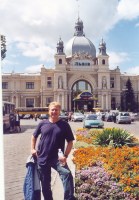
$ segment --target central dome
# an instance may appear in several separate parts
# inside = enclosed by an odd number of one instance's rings
[[[79,53],[79,54],[81,53],[85,53],[89,55],[93,58],[97,57],[96,56],[96,51],[95,47],[91,41],[85,37],[85,34],[83,32],[83,24],[82,19],[81,21],[79,17],[77,21],[75,24],[75,30],[74,37],[70,39],[66,46],[65,53],[67,58],[68,57],[72,57],[74,54]]]
[[[66,57],[71,57],[76,53],[86,53],[94,58],[96,57],[96,51],[95,47],[91,41],[84,36],[74,36],[74,37],[70,39],[66,46],[66,50],[65,51]]]

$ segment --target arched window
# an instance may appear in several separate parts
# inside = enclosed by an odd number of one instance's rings
[[[59,64],[62,64],[62,59],[59,59]]]
[[[105,59],[103,59],[102,62],[103,65],[105,65]]]
[[[82,80],[78,80],[80,81],[75,82],[72,88],[73,98],[74,98],[79,94],[84,91],[87,91],[92,93],[92,88],[90,84],[91,83],[86,82],[88,81]]]

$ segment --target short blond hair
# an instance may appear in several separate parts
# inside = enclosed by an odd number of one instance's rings
[[[53,101],[55,102],[51,102],[48,107],[50,109],[51,106],[56,106],[60,108],[61,110],[61,104],[59,102]]]

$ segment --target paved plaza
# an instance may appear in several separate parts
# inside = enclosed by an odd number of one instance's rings
[[[4,134],[4,159],[5,179],[5,200],[24,200],[23,190],[23,186],[24,180],[26,173],[26,162],[27,158],[30,154],[30,140],[31,136],[39,121],[38,119],[37,123],[35,120],[29,119],[31,120],[21,120],[21,126],[22,132],[20,133],[14,133],[10,134],[8,133]],[[62,200],[63,198],[63,189],[61,181],[58,174],[53,170],[52,173],[52,186],[53,196],[54,200]],[[74,165],[72,162],[72,152],[68,159],[68,163],[71,170],[73,170],[72,171],[74,177],[75,169]]]

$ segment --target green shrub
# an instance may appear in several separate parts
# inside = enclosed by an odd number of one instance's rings
[[[95,143],[96,145],[107,146],[120,147],[124,145],[130,146],[134,146],[138,144],[134,142],[136,141],[135,139],[132,135],[125,130],[121,129],[113,128],[111,129],[105,129],[100,133],[97,135],[96,136]]]

